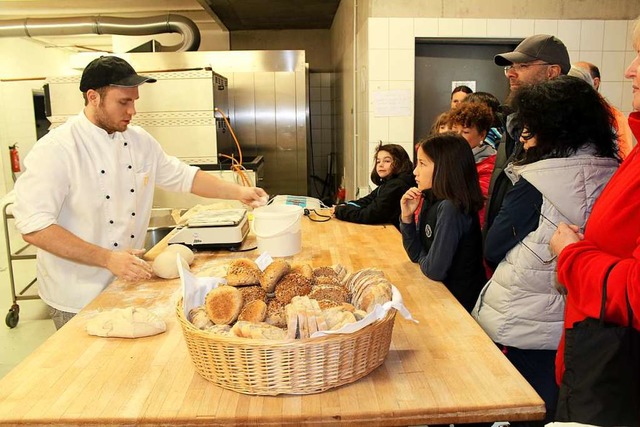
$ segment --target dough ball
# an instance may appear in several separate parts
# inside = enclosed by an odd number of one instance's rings
[[[186,262],[190,265],[194,262],[194,252],[185,245],[177,244],[172,244],[167,247],[164,252],[168,251],[180,254]]]
[[[152,269],[156,276],[166,279],[173,279],[179,277],[177,262],[178,254],[173,251],[164,251],[157,256],[153,262]],[[184,269],[190,270],[187,263],[182,256],[179,256]]]

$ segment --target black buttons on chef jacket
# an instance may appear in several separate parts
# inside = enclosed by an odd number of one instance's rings
[[[108,195],[107,194],[106,199],[110,199],[110,196]]]
[[[134,211],[133,213],[132,211],[131,216],[135,216],[136,215]]]
[[[114,221],[112,220],[109,221],[110,224],[114,224]]]
[[[132,239],[136,237],[132,234],[130,237],[131,237]]]
[[[114,246],[117,247],[118,245],[117,241],[115,244],[114,242]]]
[[[132,169],[132,165],[128,165],[128,169]]]
[[[124,142],[124,146],[127,146],[129,144],[126,142]]]
[[[105,170],[101,170],[101,172],[100,170],[101,174],[105,174],[106,173]]]
[[[134,193],[135,190],[133,188],[129,190],[131,191],[129,192]]]

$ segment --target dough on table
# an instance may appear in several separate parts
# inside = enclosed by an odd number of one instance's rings
[[[166,279],[173,279],[179,277],[179,274],[177,264],[178,253],[173,251],[166,250],[158,255],[153,262],[152,269],[156,276]],[[180,259],[184,268],[189,271],[189,269],[187,262],[181,255]]]
[[[190,265],[193,263],[195,257],[194,253],[191,249],[184,245],[178,244],[171,244],[162,252],[171,252],[180,254],[186,262]]]
[[[166,331],[166,324],[162,319],[152,312],[144,308],[129,307],[127,308],[117,308],[102,312],[87,322],[86,327],[86,331],[90,335],[106,337],[137,338],[159,334]]]

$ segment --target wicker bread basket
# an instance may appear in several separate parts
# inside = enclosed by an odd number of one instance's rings
[[[282,341],[259,340],[216,335],[197,329],[184,315],[182,298],[177,302],[177,316],[181,325],[190,355],[196,370],[201,376],[221,387],[241,393],[258,395],[303,394],[315,393],[353,382],[363,377],[381,365],[389,351],[396,310],[391,308],[385,317],[353,333],[332,335],[319,338]]]

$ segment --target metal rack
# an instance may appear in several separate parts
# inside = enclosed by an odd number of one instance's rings
[[[9,231],[9,220],[15,219],[10,208],[13,203],[8,203],[3,206],[2,212],[6,247],[8,262],[8,267],[9,279],[12,295],[13,302],[5,319],[6,325],[10,328],[17,326],[19,319],[19,306],[17,301],[38,299],[38,295],[25,295],[25,292],[34,285],[37,279],[33,278],[24,288],[17,292],[14,274],[13,263],[16,261],[31,260],[36,258],[36,248],[29,244],[25,244],[16,250],[12,249],[11,238]]]

